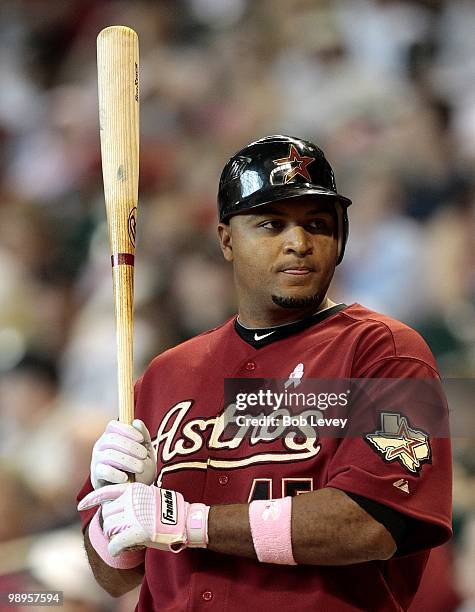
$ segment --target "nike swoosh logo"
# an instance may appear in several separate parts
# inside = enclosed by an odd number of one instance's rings
[[[258,335],[256,332],[254,335],[254,340],[257,341],[258,341],[267,337],[274,333],[274,331],[272,331],[261,335]]]

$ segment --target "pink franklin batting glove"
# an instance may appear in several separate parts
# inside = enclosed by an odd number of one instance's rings
[[[199,503],[191,504],[187,503],[179,492],[166,489],[160,489],[152,485],[148,486],[141,483],[127,483],[107,486],[90,493],[79,503],[78,510],[84,510],[102,503],[103,531],[109,541],[108,552],[114,557],[130,547],[146,546],[178,553],[186,547],[206,547],[208,543],[207,528],[209,507]]]
[[[145,548],[134,550],[125,550],[113,558],[108,549],[109,539],[106,537],[100,524],[100,515],[101,509],[98,509],[89,525],[88,533],[90,542],[99,556],[101,557],[103,561],[111,567],[118,569],[128,569],[136,567],[145,561]]]
[[[135,475],[135,481],[148,485],[153,483],[156,475],[156,459],[149,432],[143,421],[135,419],[131,425],[115,421],[110,421],[101,437],[96,442],[93,449],[91,464],[91,482],[95,490],[110,484],[126,483],[129,473]]]

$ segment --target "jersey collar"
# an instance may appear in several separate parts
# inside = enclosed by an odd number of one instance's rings
[[[268,345],[276,341],[297,333],[328,318],[347,307],[348,306],[342,303],[320,311],[304,319],[278,326],[273,327],[255,328],[247,328],[240,323],[237,317],[234,322],[234,327],[237,333],[245,342],[258,349]]]

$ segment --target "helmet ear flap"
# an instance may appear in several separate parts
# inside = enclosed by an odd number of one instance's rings
[[[343,245],[343,212],[341,204],[339,202],[335,202],[335,206],[337,221],[337,265],[341,261]]]
[[[340,202],[336,201],[335,203],[335,207],[337,218],[337,265],[342,261],[348,236],[348,225],[347,207],[342,205]]]

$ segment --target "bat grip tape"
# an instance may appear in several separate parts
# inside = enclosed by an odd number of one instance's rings
[[[127,265],[134,266],[135,260],[135,255],[128,253],[114,253],[111,257],[111,261],[112,267],[120,265]]]

